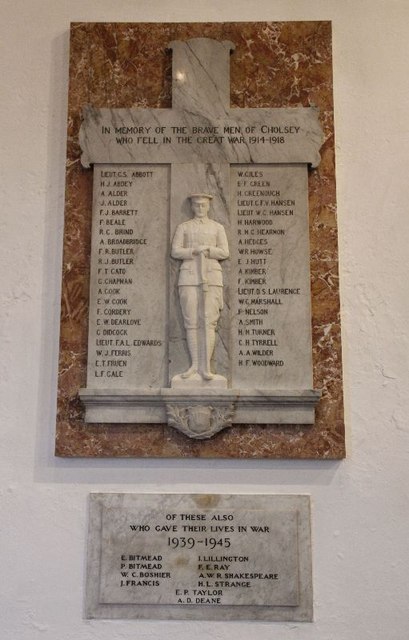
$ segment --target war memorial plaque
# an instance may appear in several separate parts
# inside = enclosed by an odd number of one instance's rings
[[[312,617],[312,594],[309,496],[296,496],[173,494],[91,494],[88,551],[86,616],[92,618],[246,619],[310,621]]]
[[[58,423],[56,453],[69,456],[342,457],[344,452],[337,273],[331,92],[330,24],[314,23],[175,25],[76,24],[72,26],[67,191]],[[248,59],[249,45],[252,49],[253,69]]]

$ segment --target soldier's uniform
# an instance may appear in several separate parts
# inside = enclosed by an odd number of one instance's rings
[[[172,244],[172,257],[183,260],[179,273],[178,287],[180,301],[192,362],[191,368],[184,374],[186,378],[201,367],[203,376],[210,378],[210,360],[214,347],[216,326],[223,306],[223,291],[222,268],[219,261],[228,258],[229,252],[224,226],[207,217],[201,218],[197,217],[181,224],[177,227]],[[206,327],[206,362],[200,363],[198,332],[200,327]],[[206,247],[206,253],[202,256],[193,254],[194,249]],[[204,294],[203,283],[206,290]],[[200,318],[203,313],[205,318]]]

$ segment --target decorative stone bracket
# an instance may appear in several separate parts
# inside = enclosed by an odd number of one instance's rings
[[[232,420],[234,413],[234,404],[232,403],[225,406],[216,406],[197,404],[186,407],[182,404],[167,404],[166,407],[168,418],[168,424],[191,438],[198,439],[206,439],[211,437],[220,431],[232,425]]]

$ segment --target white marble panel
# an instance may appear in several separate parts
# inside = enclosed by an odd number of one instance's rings
[[[87,617],[157,618],[294,620],[312,620],[312,598],[309,497],[305,496],[174,494],[91,494],[87,587]]]
[[[222,509],[202,509],[199,513],[188,506],[182,510],[180,504],[170,512],[160,504],[156,510],[139,508],[107,507],[102,510],[102,541],[100,603],[171,604],[273,605],[295,606],[299,603],[298,586],[297,511],[284,511],[238,510],[233,513]]]
[[[159,388],[167,384],[167,280],[169,252],[169,167],[161,165],[95,165],[94,170],[94,185],[92,235],[87,387],[97,389]]]
[[[90,106],[84,108],[83,121],[80,132],[80,141],[82,152],[81,163],[86,167],[94,163],[124,163],[128,162],[161,163],[189,162],[200,163],[265,163],[269,162],[308,163],[317,167],[320,160],[319,150],[324,140],[316,108],[248,109],[228,109],[222,119],[217,113],[218,105],[213,105],[214,116],[202,114],[204,110],[211,109],[212,105],[196,104],[196,111],[175,109],[97,109]]]
[[[307,165],[236,165],[231,167],[231,267],[230,278],[232,387],[245,388],[250,385],[256,389],[312,389],[312,361],[309,250],[308,193]]]
[[[235,423],[313,423],[318,393],[312,391],[312,380],[307,167],[318,165],[322,133],[316,108],[250,109],[229,108],[231,42],[196,37],[186,42],[173,41],[172,109],[113,109],[85,107],[80,134],[83,166],[94,164],[94,190],[87,388],[80,391],[88,422],[163,422],[167,413],[171,425],[192,437],[207,437]],[[190,195],[202,194],[211,204],[207,229],[192,231],[196,223],[185,225],[170,250],[177,226],[192,217]],[[218,385],[221,396],[200,407],[200,389],[207,391]],[[178,391],[189,394],[191,404],[178,403]],[[219,404],[229,417],[218,421],[215,404]],[[108,201],[107,189],[116,187],[116,200]],[[174,397],[164,400],[170,386]],[[214,324],[218,324],[213,352]],[[184,276],[178,287],[178,271]],[[223,269],[223,287],[218,279]],[[216,250],[224,255],[209,256]]]

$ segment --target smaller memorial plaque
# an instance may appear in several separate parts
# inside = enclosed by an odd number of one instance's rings
[[[87,618],[171,618],[224,619],[311,620],[312,612],[309,505],[309,496],[245,496],[217,495],[93,494],[91,498],[87,588]]]

